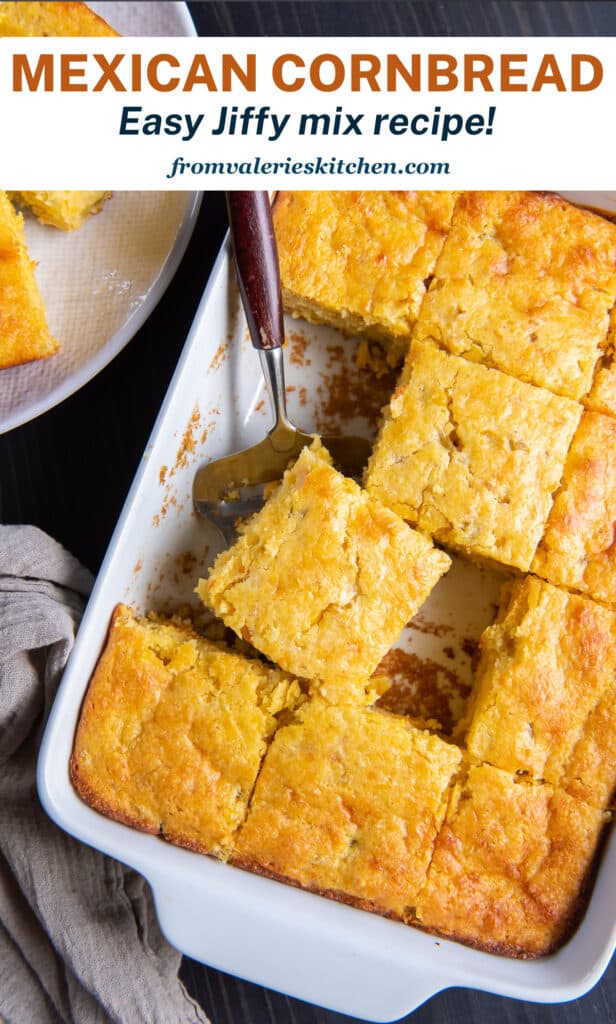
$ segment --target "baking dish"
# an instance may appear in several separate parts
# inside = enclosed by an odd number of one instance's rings
[[[360,1018],[384,1022],[405,1015],[444,987],[465,986],[539,1002],[556,1002],[579,997],[599,979],[614,949],[616,933],[610,890],[616,870],[616,846],[611,838],[606,846],[587,913],[571,940],[556,954],[538,961],[513,961],[483,953],[183,850],[104,818],[79,801],[68,779],[68,762],[81,701],[104,640],[111,612],[118,601],[125,601],[140,611],[154,607],[165,611],[186,600],[196,605],[193,590],[200,569],[216,555],[221,543],[216,534],[194,516],[190,497],[193,474],[201,458],[215,458],[256,442],[269,425],[256,356],[248,341],[225,245],[216,264],[97,581],[45,732],[38,768],[39,793],[48,815],[75,837],[131,865],[150,881],[162,929],[173,944],[195,959],[285,993]],[[304,429],[371,430],[366,406],[379,407],[353,368],[353,347],[329,330],[288,321],[290,411]],[[454,569],[437,588],[403,642],[419,656],[444,665],[443,646],[456,649],[455,668],[461,678],[470,676],[467,637],[477,637],[493,614],[493,603],[502,576],[456,561]],[[594,196],[585,201],[601,206]]]

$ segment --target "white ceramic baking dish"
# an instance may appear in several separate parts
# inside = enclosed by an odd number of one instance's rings
[[[168,607],[196,599],[192,593],[199,571],[219,548],[214,534],[194,515],[190,495],[194,471],[202,458],[214,458],[255,442],[269,425],[257,358],[249,345],[225,246],[220,254],[97,581],[47,727],[39,759],[38,790],[48,814],[70,834],[134,867],[151,882],[161,926],[171,942],[188,955],[222,970],[340,1012],[379,1022],[404,1016],[436,992],[451,986],[471,987],[538,1002],[560,1002],[580,996],[597,982],[612,956],[616,935],[613,894],[616,872],[616,844],[613,839],[606,846],[588,909],[574,937],[555,955],[533,962],[515,961],[483,953],[178,848],[104,818],[81,802],[69,783],[68,762],[82,698],[101,649],[114,605],[123,600],[140,610]],[[291,340],[287,361],[291,411],[306,430],[324,424],[368,431],[365,417],[355,415],[350,397],[360,406],[365,389],[353,367],[352,344],[342,342],[335,332],[287,321]],[[456,648],[455,671],[468,677],[471,670],[465,638],[476,637],[492,616],[499,577],[459,563],[439,585],[403,642],[421,656],[452,670],[452,648]],[[345,400],[346,411],[336,407],[336,390]]]

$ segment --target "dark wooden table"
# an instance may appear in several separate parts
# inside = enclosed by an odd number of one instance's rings
[[[75,395],[36,420],[0,438],[0,520],[6,523],[33,523],[55,536],[96,573],[106,548],[180,352],[225,229],[224,201],[221,193],[207,193],[189,249],[171,287],[139,334],[108,368]],[[270,2],[206,0],[189,4],[200,35],[599,35],[616,35],[616,2],[533,2],[494,0],[468,3],[431,0],[322,2]],[[465,990],[449,990],[433,998],[413,1015],[413,1024],[501,1021],[505,1024],[616,1024],[616,966],[615,962],[592,993],[577,1002],[555,1006],[538,1006]],[[214,1024],[256,1024],[334,1024],[344,1018],[185,960],[181,973],[188,988],[205,1007]]]

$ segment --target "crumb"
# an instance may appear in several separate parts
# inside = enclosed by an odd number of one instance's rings
[[[297,332],[293,332],[288,335],[287,339],[289,347],[289,358],[292,363],[302,367],[311,365],[311,359],[307,358],[306,353],[309,346],[309,340]]]
[[[197,556],[192,551],[188,550],[179,554],[176,558],[176,562],[184,575],[190,575],[193,573],[198,561]]]
[[[389,403],[395,384],[397,374],[392,371],[378,379],[353,366],[341,362],[344,350],[341,345],[329,345],[327,349],[328,358],[324,371],[320,373],[321,384],[317,386],[316,392],[319,402],[315,415],[317,429],[322,434],[339,431],[355,418],[364,418],[375,431],[383,407]]]
[[[228,343],[222,342],[218,347],[210,364],[209,369],[215,371],[221,367],[228,356]]]
[[[453,631],[453,627],[444,623],[438,624],[426,619],[419,613],[408,623],[409,627],[423,634],[429,635],[440,638]]]
[[[450,735],[462,717],[471,687],[452,670],[428,658],[421,658],[416,654],[393,648],[382,660],[375,673],[388,678],[391,684],[389,688],[377,702],[378,706],[395,713],[422,720],[427,727],[428,722],[437,722],[440,731],[445,735]]]

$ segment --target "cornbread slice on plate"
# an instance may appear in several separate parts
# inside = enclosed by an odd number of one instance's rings
[[[451,220],[456,192],[364,191],[360,192],[308,191],[279,193],[274,204],[273,217],[278,248],[284,306],[288,312],[313,322],[330,324],[349,335],[359,335],[385,344],[387,362],[396,366],[404,359],[418,312]]]
[[[616,419],[599,413],[584,412],[565,465],[562,485],[556,496],[543,536],[532,565],[532,571],[555,584],[572,588],[613,604],[616,600]]]
[[[178,845],[224,857],[245,814],[267,743],[278,725],[276,716],[302,698],[299,684],[288,675],[201,638],[186,623],[140,618],[125,606],[118,606],[114,614],[108,640],[88,689],[76,735],[70,769],[72,782],[83,799],[101,813],[144,831],[160,835]]]
[[[502,373],[448,353],[428,341],[413,341],[400,383],[390,403],[368,467],[366,485],[369,493],[440,543],[454,547],[468,556],[528,571],[564,470],[566,454],[582,411],[580,405]]]
[[[302,707],[294,723],[281,727],[267,753],[246,820],[236,839],[233,862],[401,919],[424,885],[437,831],[444,816],[448,786],[461,758],[459,749],[413,727],[409,721],[374,708],[331,707],[318,700]]]
[[[367,679],[450,564],[448,556],[434,549],[429,541],[332,467],[323,447],[305,448],[263,508],[242,527],[239,541],[218,557],[207,579],[199,580],[198,593],[207,606],[234,631],[287,671],[313,681],[324,697],[333,702],[364,699]]]
[[[33,192],[29,191],[13,192],[9,194],[17,204],[28,207],[35,215],[40,222],[67,231],[77,230],[93,214],[100,211],[106,199],[111,196],[111,192],[71,190],[73,191],[43,191]]]
[[[0,37],[5,36],[118,36],[118,33],[84,3],[78,2],[64,2],[53,0],[49,2],[30,2],[30,0],[19,0],[19,2],[0,2]]]
[[[430,339],[451,353],[504,371],[524,381],[549,388],[556,393],[579,400],[590,391],[595,365],[606,344],[609,312],[616,299],[616,225],[592,213],[574,207],[556,195],[527,192],[467,192],[458,197],[452,225],[438,261],[433,282],[425,298],[414,337],[420,340]]]
[[[550,786],[525,781],[491,766],[472,766],[466,778],[455,782],[445,820],[437,837],[426,886],[417,904],[417,921],[424,927],[460,941],[506,955],[530,958],[551,952],[567,938],[584,904],[585,888],[601,832],[610,816],[578,800],[563,791]]]
[[[568,593],[530,576],[504,589],[497,621],[484,632],[481,641],[482,654],[475,678],[474,698],[467,712],[470,723],[465,743],[472,757],[513,773],[522,773],[564,788],[587,803],[601,808],[609,805],[616,782],[616,614],[592,600]]]
[[[118,36],[118,33],[84,3],[74,2],[31,2],[24,0],[21,2],[0,2],[0,37],[29,36]],[[92,214],[99,211],[111,193],[106,191],[19,191],[11,193],[11,198],[20,205],[30,208],[40,222],[68,231],[79,228]]]
[[[34,263],[28,256],[25,241],[22,216],[15,211],[5,192],[0,192],[0,368],[7,367],[50,356],[59,350],[59,345],[49,332],[46,320],[45,306],[34,275]]]

